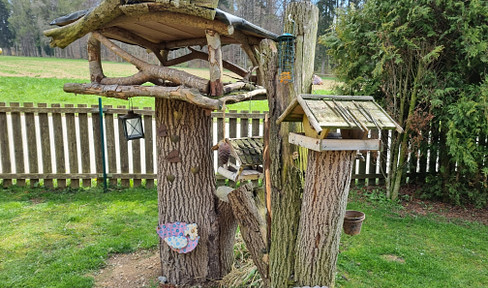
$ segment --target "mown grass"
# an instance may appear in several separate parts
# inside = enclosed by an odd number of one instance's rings
[[[428,216],[418,216],[406,213],[400,205],[390,202],[380,192],[369,194],[369,200],[358,201],[357,194],[353,193],[347,209],[364,211],[366,218],[360,235],[354,236],[342,235],[337,278],[339,287],[488,287],[488,227],[479,223],[472,223],[459,220],[453,221],[433,214]]]
[[[104,262],[110,255],[155,247],[159,241],[155,229],[157,222],[157,192],[153,189],[135,189],[115,190],[105,193],[96,188],[76,191],[46,191],[42,189],[18,188],[0,190],[0,266],[0,287],[93,287],[93,280],[89,274],[104,266]],[[337,277],[337,287],[488,287],[488,227],[481,224],[450,220],[433,215],[427,216],[407,215],[398,204],[392,203],[377,193],[360,200],[356,191],[352,192],[348,209],[360,210],[366,213],[366,218],[360,235],[354,236],[342,235]]]
[[[157,194],[155,190],[138,189],[118,190],[105,193],[98,189],[92,189],[81,191],[47,191],[40,189],[27,189],[15,188],[0,191],[0,287],[92,287],[94,283],[93,278],[86,276],[88,272],[96,270],[104,265],[104,261],[111,253],[122,253],[157,246],[158,240],[155,230],[157,223]]]

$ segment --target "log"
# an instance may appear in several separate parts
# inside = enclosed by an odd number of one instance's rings
[[[208,80],[201,78],[181,70],[174,69],[156,65],[152,65],[131,55],[116,45],[100,33],[98,32],[93,32],[92,36],[99,41],[106,47],[121,58],[137,67],[141,72],[127,78],[126,84],[142,84],[140,78],[147,77],[146,83],[151,78],[158,78],[170,81],[177,84],[195,88],[204,93],[209,92],[209,87]],[[133,79],[134,83],[129,82]]]
[[[257,267],[265,286],[269,288],[270,282],[268,275],[268,254],[266,231],[266,225],[264,220],[260,215],[253,197],[253,185],[250,183],[242,186],[227,195],[234,214],[240,227],[242,236],[251,255],[254,263]]]
[[[185,101],[204,108],[214,110],[221,110],[221,102],[217,99],[210,99],[200,94],[197,90],[188,88],[176,87],[146,86],[131,86],[109,85],[102,85],[95,83],[90,84],[72,83],[66,83],[63,88],[65,92],[79,94],[90,94],[110,97],[122,99],[127,99],[131,97],[142,96],[148,96],[156,98],[161,98],[179,100]]]
[[[91,35],[90,36],[87,43],[87,50],[89,66],[90,76],[90,82],[100,82],[105,76],[102,69],[101,60],[101,53],[100,55],[101,49],[100,42]]]
[[[105,0],[99,5],[80,19],[70,24],[65,26],[44,31],[44,35],[52,38],[50,44],[51,47],[55,47],[64,48],[76,40],[82,37],[92,31],[99,29],[119,16],[123,14],[119,8],[120,0]]]
[[[215,31],[207,29],[205,32],[207,40],[208,46],[208,57],[210,76],[210,96],[214,96],[218,97],[223,95],[223,82],[222,84],[223,70],[222,55],[220,35]]]

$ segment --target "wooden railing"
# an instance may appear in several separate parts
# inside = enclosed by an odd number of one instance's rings
[[[46,187],[87,187],[101,183],[102,173],[102,155],[98,106],[74,105],[47,104],[11,103],[7,105],[0,102],[0,180],[5,188],[13,184],[24,186],[27,182],[34,186],[41,182]],[[143,115],[145,139],[126,141],[118,121],[118,116],[127,114],[126,106],[104,106],[105,149],[108,178],[110,185],[154,187],[156,178],[155,153],[155,130],[154,111],[150,108],[134,109],[136,113]],[[225,136],[229,138],[263,135],[263,123],[264,115],[258,111],[248,112],[249,111],[230,111],[225,113],[226,127],[224,132],[224,116],[222,112],[213,112],[214,121],[213,130],[213,143],[216,143]],[[354,183],[375,185],[385,180],[382,171],[386,171],[386,162],[379,159],[387,159],[387,150],[380,152],[363,153],[364,161],[357,160],[353,175]]]

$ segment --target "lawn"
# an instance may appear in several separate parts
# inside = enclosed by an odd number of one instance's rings
[[[35,189],[14,188],[0,191],[0,280],[0,287],[92,287],[94,279],[89,274],[104,266],[104,261],[112,254],[156,247],[158,240],[155,230],[157,223],[157,192],[152,189],[136,189],[116,190],[105,193],[96,188],[77,191],[45,191],[39,188]],[[400,205],[389,202],[379,194],[367,196],[365,200],[359,200],[357,191],[352,193],[348,209],[360,209],[367,214],[361,234],[353,237],[343,234],[341,242],[341,253],[339,257],[337,278],[339,287],[488,287],[488,227],[481,224],[449,220],[436,216],[418,216],[406,214]]]
[[[75,82],[79,83],[88,82],[89,73],[87,60],[25,57],[0,56],[0,102],[16,102],[23,103],[27,102],[38,103],[60,103],[98,105],[98,96],[88,95],[76,95],[63,92],[63,87],[65,83]],[[103,66],[105,74],[114,77],[130,76],[137,71],[131,64],[126,63],[104,62]],[[228,110],[247,111],[268,111],[267,100],[255,100],[227,105]],[[154,99],[149,97],[132,97],[132,103],[134,107],[154,107]],[[102,97],[103,105],[110,105],[114,106],[123,105],[128,106],[128,101],[112,98]],[[177,68],[202,77],[208,77],[207,69],[185,68]],[[313,93],[320,94],[332,94],[331,85],[318,86]],[[223,81],[232,81],[232,78],[225,76]],[[326,79],[334,84],[335,79]],[[233,74],[226,70],[224,74]]]

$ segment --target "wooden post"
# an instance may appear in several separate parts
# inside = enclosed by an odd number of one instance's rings
[[[271,198],[272,216],[271,233],[270,268],[271,287],[288,287],[295,272],[296,238],[300,213],[302,184],[301,179],[301,172],[298,164],[293,157],[294,152],[298,152],[298,147],[290,145],[288,141],[288,133],[298,131],[298,123],[282,123],[277,126],[276,121],[297,94],[306,93],[311,93],[312,77],[313,73],[316,37],[318,18],[318,8],[310,2],[296,2],[289,5],[285,14],[287,20],[289,15],[296,23],[295,32],[296,36],[295,77],[293,84],[285,84],[278,81],[276,64],[277,50],[273,41],[264,40],[261,44],[261,69],[265,74],[265,85],[267,92],[270,115],[270,144],[269,148],[271,164],[270,170],[271,182]]]
[[[308,164],[303,195],[299,231],[297,239],[297,257],[295,265],[295,279],[297,286],[323,286],[334,287],[336,266],[343,221],[345,213],[352,172],[353,162],[355,158],[356,151],[334,151],[318,152],[310,150],[308,154]]]
[[[11,166],[10,153],[7,128],[8,127],[7,122],[7,114],[4,112],[0,112],[0,156],[2,164],[2,172],[7,174],[12,172]],[[10,179],[3,179],[3,187],[5,188],[10,187],[12,183]],[[5,107],[5,103],[0,101],[0,107]]]
[[[222,81],[223,71],[222,55],[220,35],[215,31],[207,29],[205,30],[208,46],[208,50],[209,58],[208,58],[210,74],[210,96],[223,96],[223,85]]]

